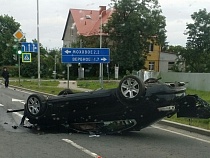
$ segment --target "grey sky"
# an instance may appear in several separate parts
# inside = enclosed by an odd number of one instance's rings
[[[43,46],[51,49],[54,48],[62,48],[62,40],[61,40],[63,33],[68,14],[69,8],[86,9],[93,9],[97,10],[102,5],[108,5],[112,0],[39,0],[39,19],[40,27],[39,25],[40,35],[40,41],[43,45]],[[210,5],[209,0],[159,0],[163,14],[166,18],[167,28],[166,26],[169,45],[180,45],[185,46],[187,36],[183,35],[186,28],[186,24],[192,22],[190,15],[196,12],[200,9],[206,8],[208,13],[210,10]],[[0,0],[0,15],[8,14],[9,16],[13,16],[15,20],[21,24],[21,28],[25,35],[28,43],[32,40],[37,38],[37,0]]]

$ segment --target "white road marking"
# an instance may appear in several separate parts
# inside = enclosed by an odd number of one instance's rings
[[[21,102],[19,103],[25,104],[24,100],[23,100],[12,98],[12,102]]]
[[[14,112],[11,114],[14,114],[21,118],[24,116],[18,112]],[[26,118],[25,117],[25,121],[28,121],[30,119]]]
[[[2,107],[5,105],[1,104],[0,105]]]
[[[17,112],[14,112],[12,113],[22,118],[23,116],[23,115]]]
[[[68,143],[80,150],[91,156],[95,158],[103,158],[101,156],[97,155],[97,154],[90,151],[79,145],[68,139],[61,139],[64,141],[67,143]]]
[[[210,145],[210,141],[199,138],[198,138],[184,134],[170,130],[164,129],[163,128],[152,125],[152,127],[156,128],[160,130],[166,131],[172,133],[186,137],[197,140],[207,143],[209,143]]]

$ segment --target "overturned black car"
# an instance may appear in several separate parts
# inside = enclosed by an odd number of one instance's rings
[[[76,131],[83,132],[92,132],[109,134],[122,132],[139,130],[152,124],[165,117],[169,117],[177,113],[177,117],[187,117],[206,118],[210,118],[210,105],[196,95],[186,95],[185,93],[186,89],[183,83],[179,82],[175,83],[161,83],[157,78],[150,78],[143,82],[142,80],[135,76],[125,76],[120,82],[118,88],[106,90],[103,89],[95,91],[79,93],[73,94],[71,90],[67,89],[62,91],[58,96],[44,96],[40,94],[33,94],[28,97],[24,110],[24,117],[26,117],[31,124],[41,127],[46,127],[62,125]]]

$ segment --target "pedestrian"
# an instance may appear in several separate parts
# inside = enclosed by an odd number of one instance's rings
[[[9,73],[6,67],[3,68],[2,76],[4,80],[5,86],[5,88],[7,88],[9,84]]]

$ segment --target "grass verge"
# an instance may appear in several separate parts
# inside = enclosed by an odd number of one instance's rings
[[[40,82],[40,86],[38,86],[38,82],[35,80],[21,80],[20,85],[18,81],[10,81],[10,85],[16,86],[28,89],[42,92],[51,94],[56,95],[62,90],[64,89],[62,88],[57,87],[59,83],[59,81],[42,81]]]

